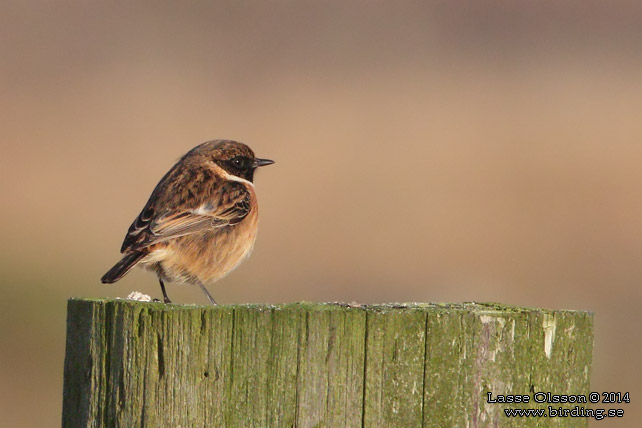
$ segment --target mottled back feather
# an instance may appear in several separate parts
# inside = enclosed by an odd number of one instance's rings
[[[245,182],[229,180],[215,173],[212,168],[212,147],[201,147],[210,144],[225,145],[225,141],[205,143],[190,151],[168,171],[155,188],[145,206],[130,227],[121,248],[121,253],[139,250],[156,243],[214,228],[233,225],[243,220],[251,209],[251,194]]]

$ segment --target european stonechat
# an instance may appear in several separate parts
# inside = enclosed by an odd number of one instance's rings
[[[258,206],[253,181],[255,169],[272,164],[272,160],[256,158],[253,151],[245,144],[229,140],[216,140],[206,142],[190,150],[169,170],[156,186],[142,211],[130,226],[121,248],[124,257],[101,278],[102,283],[113,283],[123,277],[133,267],[138,265],[157,273],[165,303],[171,303],[166,291],[164,282],[198,284],[212,304],[217,304],[204,285],[222,278],[230,272],[251,253],[256,238],[258,225]]]

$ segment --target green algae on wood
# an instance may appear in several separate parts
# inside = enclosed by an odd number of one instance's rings
[[[544,310],[492,304],[398,304],[369,306],[301,303],[279,305],[183,306],[120,300],[70,299],[68,311],[63,410],[63,427],[304,427],[462,427],[489,426],[512,427],[586,427],[586,418],[507,418],[504,408],[546,408],[546,404],[511,405],[487,402],[487,394],[531,394],[541,391],[557,394],[588,394],[593,342],[593,317],[589,312]]]

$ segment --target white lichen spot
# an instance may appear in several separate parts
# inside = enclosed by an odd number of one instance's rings
[[[483,324],[487,324],[491,322],[494,318],[488,315],[480,315],[480,320]]]
[[[565,332],[569,338],[573,338],[574,335],[575,325],[573,324],[574,325],[570,325],[567,329],[566,327]]]
[[[516,323],[514,319],[512,321],[511,334],[511,338],[514,342],[515,334],[515,327]]]
[[[544,314],[543,320],[544,340],[544,350],[547,358],[550,359],[555,338],[556,328],[556,322],[553,314]]]
[[[143,294],[143,293],[137,291],[133,291],[128,295],[126,299],[130,300],[147,302],[151,302],[152,300],[151,296]]]
[[[498,326],[500,330],[505,326],[506,322],[505,318],[504,318],[500,316],[493,316],[485,314],[481,315],[480,316],[480,321],[484,324],[488,324],[492,322],[499,324],[499,326]]]

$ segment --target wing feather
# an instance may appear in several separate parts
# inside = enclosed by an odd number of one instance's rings
[[[216,228],[237,224],[247,216],[251,208],[251,194],[246,185],[240,182],[226,180],[212,173],[190,174],[179,171],[175,172],[173,168],[159,183],[141,212],[131,225],[120,252],[136,251],[157,243]]]

